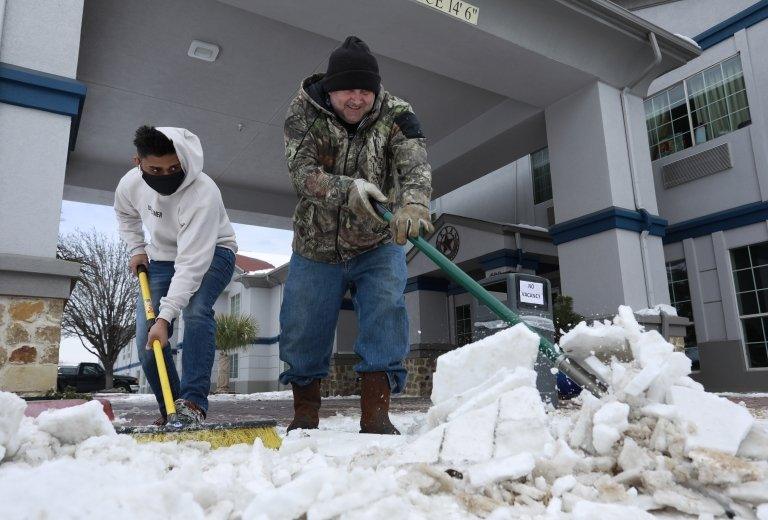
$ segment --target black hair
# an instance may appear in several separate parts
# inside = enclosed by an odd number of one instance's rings
[[[136,147],[139,157],[146,157],[150,155],[161,157],[162,156],[176,153],[173,142],[161,132],[154,127],[145,125],[140,127],[136,130],[135,137],[133,142]]]

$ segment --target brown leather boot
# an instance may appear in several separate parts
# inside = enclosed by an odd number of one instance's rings
[[[294,411],[294,418],[288,427],[287,431],[289,432],[294,429],[317,429],[319,424],[319,410],[321,405],[320,380],[316,379],[306,386],[300,386],[292,383]]]
[[[390,387],[386,372],[370,372],[361,374],[361,408],[360,433],[399,435],[400,433],[391,422],[388,415],[390,403]]]

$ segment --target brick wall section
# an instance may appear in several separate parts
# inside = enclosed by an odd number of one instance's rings
[[[19,297],[0,295],[0,390],[16,392],[27,395],[40,395],[51,389],[55,389],[61,331],[60,327],[64,303],[61,299]]]

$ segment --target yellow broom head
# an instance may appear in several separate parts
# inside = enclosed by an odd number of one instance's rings
[[[162,427],[153,426],[121,427],[116,429],[117,433],[130,435],[141,443],[153,442],[186,441],[201,441],[210,443],[212,449],[240,444],[252,444],[256,438],[261,439],[264,446],[273,449],[279,449],[282,441],[276,430],[276,421],[249,421],[236,423],[220,423],[204,424],[179,428],[166,426]]]

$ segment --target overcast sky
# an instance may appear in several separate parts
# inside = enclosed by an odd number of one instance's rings
[[[292,231],[237,224],[233,224],[237,238],[238,245],[241,251],[277,266],[281,265],[289,260],[291,252]],[[78,230],[87,231],[94,229],[118,241],[117,224],[113,208],[108,206],[63,201],[60,226],[59,230],[61,234],[67,234]],[[84,361],[92,361],[96,358],[83,348],[78,338],[62,338],[59,358],[61,364],[74,364]]]

